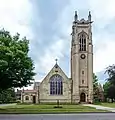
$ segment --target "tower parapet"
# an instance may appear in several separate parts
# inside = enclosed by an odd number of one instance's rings
[[[86,20],[83,18],[82,17],[79,21],[77,11],[75,11],[74,19],[73,24],[77,23],[78,24],[88,24],[93,22],[91,19],[91,12],[89,11],[88,19]]]

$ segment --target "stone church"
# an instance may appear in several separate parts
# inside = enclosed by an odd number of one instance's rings
[[[80,102],[87,103],[93,103],[93,54],[92,35],[92,25],[91,14],[89,11],[88,20],[82,19],[79,20],[78,17],[76,10],[75,13],[74,20],[72,25],[72,29],[71,52],[71,78],[68,78],[67,76],[57,63],[57,62],[51,70],[40,83],[35,81],[33,90],[23,90],[21,94],[21,102],[24,103],[41,103],[45,102],[46,103],[51,102],[49,103],[56,102],[57,102],[58,99],[60,102],[77,103],[82,103]]]

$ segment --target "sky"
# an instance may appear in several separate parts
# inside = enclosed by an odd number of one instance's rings
[[[104,73],[106,67],[115,63],[115,56],[114,52],[115,40],[115,14],[114,3],[115,5],[115,0],[0,0],[0,17],[1,15],[0,24],[0,29],[4,28],[9,31],[10,31],[12,35],[15,35],[17,32],[20,33],[21,37],[26,36],[30,41],[30,46],[29,56],[31,56],[34,62],[35,66],[35,72],[38,74],[34,77],[36,81],[41,81],[50,70],[54,66],[56,57],[59,65],[67,75],[70,78],[70,54],[71,38],[72,24],[74,16],[74,12],[77,11],[78,13],[79,19],[83,18],[87,19],[88,12],[91,11],[93,23],[92,26],[93,39],[94,51],[94,72],[98,76],[100,83],[104,83],[107,76]]]

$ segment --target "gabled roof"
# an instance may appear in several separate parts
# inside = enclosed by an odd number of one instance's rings
[[[56,63],[52,69],[50,71],[45,77],[41,83],[42,85],[42,83],[46,78],[47,77],[52,75],[53,74],[60,74],[61,76],[65,76],[68,80],[69,78],[67,76],[60,67],[57,63],[56,61]]]

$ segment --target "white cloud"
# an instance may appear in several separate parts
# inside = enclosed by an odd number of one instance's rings
[[[115,10],[114,7],[115,1],[113,0],[89,0],[90,9],[91,9],[93,17],[95,20],[95,22],[99,24],[98,27],[103,26],[112,20],[115,16],[114,12],[115,14]]]
[[[115,43],[115,35],[111,34],[108,29],[105,29],[105,25],[106,26],[109,24],[111,24],[111,21],[114,20],[115,16],[115,11],[114,7],[115,1],[113,0],[89,0],[89,3],[91,10],[94,22],[94,24],[93,22],[95,28],[93,28],[98,30],[93,33],[93,37],[95,49],[94,58],[94,72],[98,72],[102,71],[108,66],[115,63],[114,49]],[[114,29],[113,27],[112,29]]]
[[[46,51],[44,55],[40,57],[39,61],[38,62],[37,64],[36,62],[36,71],[42,72],[46,74],[48,73],[55,64],[56,63],[55,59],[58,59],[58,63],[59,63],[61,58],[64,57],[63,54],[63,52],[65,48],[63,45],[64,45],[64,41],[60,39],[56,38],[55,37],[56,40],[57,41],[50,46],[48,47],[50,48],[46,49]],[[46,76],[41,76],[40,77],[39,72],[36,77],[35,76],[36,80],[42,81],[41,80]]]
[[[29,24],[31,18],[30,14],[31,16],[31,4],[27,1],[29,0],[17,0],[19,1],[15,0],[0,0],[0,17],[1,15],[0,22],[0,27],[3,28],[4,28],[9,31],[13,34],[16,34],[14,33],[19,32],[23,38],[24,35],[25,36],[31,37],[30,35]]]
[[[115,52],[114,50],[115,48],[115,40],[114,42],[115,38],[115,35],[108,35],[102,36],[101,34],[100,38],[97,38],[102,42],[100,42],[96,45],[99,46],[95,53],[94,54],[94,70],[95,72],[99,72],[101,71],[110,65],[115,63],[115,54],[114,56]],[[100,40],[102,39],[103,41]]]

